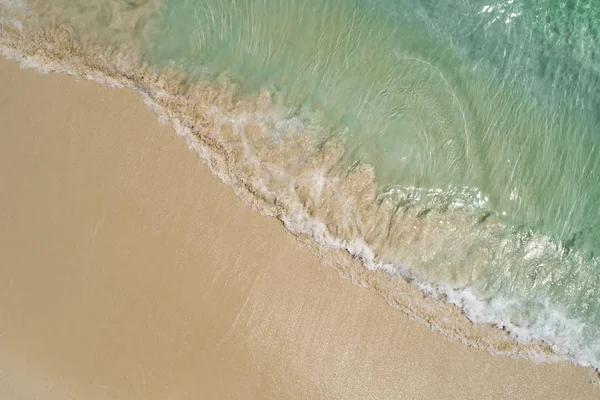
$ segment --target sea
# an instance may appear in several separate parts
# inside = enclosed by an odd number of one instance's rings
[[[313,246],[314,252],[341,254],[372,276],[385,276],[390,287],[365,279],[358,283],[380,293],[390,304],[456,340],[500,354],[527,357],[535,361],[563,360],[600,369],[600,1],[583,0],[0,0],[0,54],[44,72],[62,72],[137,91],[162,121],[170,122],[222,181],[232,186],[243,201],[258,212],[280,218],[287,231]],[[502,344],[487,334],[467,334],[470,325],[491,327],[502,334]],[[411,300],[393,301],[406,295],[395,282],[408,282],[416,291]],[[448,308],[460,310],[463,319],[449,318]],[[419,305],[426,303],[440,312],[434,313]]]

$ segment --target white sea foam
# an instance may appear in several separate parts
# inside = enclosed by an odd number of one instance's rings
[[[445,282],[432,283],[421,280],[416,274],[404,265],[380,264],[374,262],[374,251],[361,239],[345,243],[327,234],[322,222],[314,220],[301,212],[283,220],[287,230],[294,234],[308,234],[319,243],[334,249],[342,248],[361,260],[368,269],[375,270],[379,269],[410,278],[412,283],[424,293],[438,297],[442,294],[446,296],[446,301],[457,306],[475,323],[491,324],[507,331],[520,343],[529,344],[535,340],[542,340],[550,345],[555,354],[532,354],[531,359],[535,362],[553,362],[564,360],[563,356],[580,365],[593,367],[598,369],[600,361],[597,357],[600,352],[599,343],[587,344],[583,335],[584,322],[569,318],[553,308],[548,299],[541,300],[545,306],[526,327],[514,325],[510,320],[510,315],[505,311],[509,306],[518,304],[518,299],[509,299],[498,297],[485,301],[478,298],[473,288],[469,287],[455,289]]]

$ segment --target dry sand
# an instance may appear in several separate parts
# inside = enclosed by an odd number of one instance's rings
[[[371,293],[339,278],[334,271],[321,266],[309,252],[300,248],[277,220],[254,214],[237,199],[230,188],[218,181],[169,126],[159,124],[135,93],[57,75],[43,76],[32,70],[20,70],[16,62],[0,61],[0,399],[219,399],[223,398],[356,399],[591,399],[600,397],[593,370],[565,364],[535,365],[527,361],[496,357],[454,342],[410,320]]]

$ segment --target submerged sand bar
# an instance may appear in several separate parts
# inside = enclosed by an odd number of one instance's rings
[[[168,125],[161,125],[132,90],[110,88],[60,75],[41,75],[32,70],[20,70],[16,62],[0,61],[0,399],[167,399],[230,398],[385,399],[389,398],[492,399],[592,399],[600,396],[594,371],[568,364],[535,365],[528,361],[490,356],[487,352],[450,341],[388,306],[381,298],[338,277],[336,271],[320,266],[313,255],[299,247],[276,219],[259,216],[243,205],[230,188],[219,182]]]

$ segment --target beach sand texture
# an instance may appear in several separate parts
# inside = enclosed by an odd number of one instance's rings
[[[227,398],[254,399],[592,399],[600,397],[594,371],[564,363],[535,365],[528,361],[499,357],[450,341],[388,306],[381,298],[344,280],[335,271],[321,266],[310,252],[301,248],[276,219],[259,216],[241,203],[231,188],[219,182],[168,125],[161,125],[132,90],[110,88],[60,75],[41,75],[32,70],[21,70],[15,62],[0,61],[0,399],[216,399]]]

